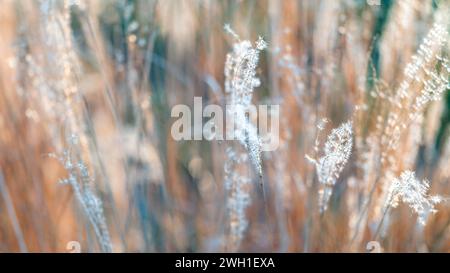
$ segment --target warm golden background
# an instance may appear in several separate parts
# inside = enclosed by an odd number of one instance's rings
[[[0,252],[65,252],[68,241],[79,241],[83,252],[110,251],[101,236],[109,237],[114,252],[256,251],[273,252],[366,252],[367,242],[377,239],[385,252],[450,252],[450,213],[448,199],[450,195],[449,88],[449,1],[439,0],[374,1],[354,0],[319,1],[307,0],[245,0],[239,1],[177,0],[0,0]],[[264,199],[258,184],[258,176],[253,173],[249,191],[251,202],[244,212],[249,224],[238,244],[230,243],[230,220],[226,205],[229,192],[224,189],[225,142],[191,141],[175,142],[170,135],[172,105],[181,103],[191,105],[194,96],[202,96],[205,104],[225,104],[224,67],[226,54],[232,50],[234,38],[223,30],[228,23],[243,40],[255,41],[261,35],[270,45],[261,54],[257,72],[262,85],[254,90],[253,102],[280,104],[280,148],[263,154]],[[319,138],[323,142],[330,131],[349,119],[353,120],[353,146],[351,156],[333,188],[328,210],[321,215],[317,203],[319,186],[314,166],[304,156],[314,154],[317,126],[323,117],[329,120]],[[405,170],[414,170],[418,178],[430,180],[430,193],[445,197],[423,227],[418,225],[415,213],[404,203],[384,215],[382,210],[387,186]],[[426,81],[437,73],[448,85],[440,97],[428,102],[418,111],[411,103],[422,94]],[[404,97],[398,93],[403,82],[407,81],[404,70],[416,57],[421,44],[431,54],[431,61],[420,65]],[[446,30],[431,36],[431,41],[423,41],[436,22]],[[388,122],[390,113],[397,114],[398,132]],[[58,182],[72,174],[76,184],[64,185]],[[398,137],[399,141],[393,148],[385,142]],[[377,229],[382,218],[382,232]]]

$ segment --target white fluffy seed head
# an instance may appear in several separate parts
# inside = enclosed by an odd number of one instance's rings
[[[427,180],[422,180],[417,179],[414,172],[410,171],[405,171],[401,173],[400,177],[393,180],[389,190],[386,206],[395,208],[402,202],[407,204],[418,216],[418,222],[424,226],[429,215],[436,212],[435,205],[441,202],[442,198],[436,195],[430,196],[427,194],[430,186]]]

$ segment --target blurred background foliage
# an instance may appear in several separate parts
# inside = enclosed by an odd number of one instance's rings
[[[0,0],[0,55],[3,59],[0,69],[0,169],[2,175],[0,205],[0,251],[66,251],[67,242],[75,240],[81,243],[82,251],[93,252],[100,250],[91,226],[84,216],[70,188],[56,183],[68,173],[50,154],[61,154],[69,146],[67,136],[76,133],[80,139],[77,155],[89,168],[95,190],[102,202],[115,252],[227,251],[226,193],[223,188],[224,144],[200,140],[176,142],[170,137],[171,108],[177,104],[193,105],[193,96],[202,96],[204,104],[226,105],[226,96],[223,89],[225,56],[232,48],[233,38],[222,29],[228,23],[243,40],[256,41],[259,35],[269,42],[269,48],[262,53],[257,72],[262,84],[254,93],[253,102],[282,105],[280,128],[282,144],[276,152],[264,154],[264,183],[268,195],[266,201],[256,186],[252,191],[252,204],[247,213],[251,223],[239,251],[363,251],[373,235],[378,206],[374,204],[362,210],[366,189],[352,190],[351,182],[366,186],[360,166],[364,151],[372,145],[366,139],[376,131],[376,116],[384,117],[383,102],[369,94],[381,90],[391,94],[400,85],[404,68],[439,15],[448,19],[448,1],[439,0],[380,1],[380,5],[371,5],[365,0],[314,1],[241,0],[231,1],[194,0],[88,0]],[[444,100],[428,106],[419,134],[423,138],[417,151],[406,144],[397,150],[396,163],[373,172],[396,174],[406,168],[416,169],[419,175],[435,182],[431,190],[448,195],[450,191],[447,164],[449,159],[448,126],[450,119],[450,95],[447,89]],[[355,137],[362,141],[355,145],[352,160],[335,186],[329,212],[321,216],[316,213],[317,182],[313,167],[303,157],[313,149],[317,132],[316,126],[322,117],[329,118],[328,131],[352,116],[356,105],[368,108],[355,119]],[[443,206],[423,232],[417,229],[406,207],[396,211],[388,225],[382,244],[385,251],[450,251],[450,214],[447,206]],[[65,93],[48,82],[68,81],[65,74],[59,76],[57,63],[73,52],[75,61],[66,63],[74,77],[75,95],[66,95],[57,104],[54,93]],[[51,17],[56,15],[67,16],[69,23],[65,30],[64,19],[57,19],[57,26],[65,36],[47,29]],[[348,224],[354,216],[365,215],[356,231]],[[60,48],[50,43],[67,38],[74,44]],[[70,115],[76,116],[75,129],[68,122]],[[353,192],[358,200],[349,205],[349,196]],[[442,53],[448,57],[448,42]]]

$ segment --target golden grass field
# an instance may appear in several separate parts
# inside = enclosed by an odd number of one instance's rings
[[[275,252],[450,252],[450,61],[450,2],[446,0],[367,1],[363,0],[223,0],[0,0],[0,252]],[[230,102],[246,107],[249,103],[279,105],[279,147],[273,151],[260,151],[259,142],[244,137],[243,141],[174,140],[171,130],[175,118],[170,115],[173,107],[180,104],[193,106],[194,97],[201,97],[203,103],[224,106]]]

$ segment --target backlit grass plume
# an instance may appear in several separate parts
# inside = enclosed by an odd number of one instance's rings
[[[418,216],[418,222],[424,226],[429,215],[437,212],[434,206],[444,200],[439,195],[427,195],[431,184],[426,180],[422,180],[417,179],[414,172],[410,171],[405,171],[401,173],[400,177],[393,180],[389,190],[386,207],[396,208],[402,202],[407,204]]]
[[[323,212],[327,209],[329,200],[332,194],[333,188],[342,171],[350,157],[353,143],[353,134],[351,121],[344,123],[337,128],[333,129],[328,136],[323,148],[323,154],[317,161],[308,156],[307,157],[311,162],[315,164],[318,179],[320,184],[319,195],[319,203],[320,211]]]
[[[260,81],[256,76],[256,69],[259,59],[260,51],[266,47],[266,44],[262,38],[259,38],[254,47],[249,40],[240,41],[236,35],[227,24],[224,29],[233,35],[236,40],[231,53],[227,54],[225,66],[225,90],[228,99],[227,118],[232,118],[234,122],[233,128],[227,128],[228,132],[234,135],[241,145],[237,145],[233,143],[227,148],[226,153],[227,157],[225,165],[225,186],[228,191],[227,207],[229,211],[230,231],[230,247],[235,250],[238,248],[248,224],[246,214],[246,208],[250,202],[250,197],[249,193],[251,185],[251,178],[249,170],[246,165],[249,160],[255,169],[259,177],[262,177],[261,151],[261,143],[257,133],[257,129],[250,121],[251,102],[254,89],[260,85]]]

